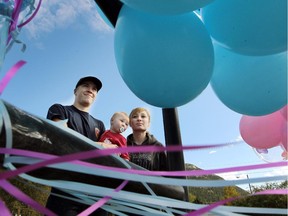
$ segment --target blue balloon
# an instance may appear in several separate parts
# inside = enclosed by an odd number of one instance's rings
[[[156,14],[169,15],[173,15],[183,13],[191,12],[198,9],[203,7],[212,2],[216,0],[121,0],[123,3],[132,8],[138,10],[145,12],[148,12]]]
[[[215,51],[215,66],[211,81],[212,88],[218,97],[227,107],[236,112],[244,115],[253,116],[260,116],[272,113],[278,110],[287,104],[287,52],[266,56],[246,56],[232,52],[214,43]]]
[[[174,108],[185,104],[189,102],[197,96],[206,88],[210,81],[212,75],[214,62],[214,52],[211,39],[203,24],[196,14],[190,13],[172,16],[162,16],[145,13],[130,8],[124,5],[120,12],[115,29],[115,33],[114,46],[116,62],[120,73],[123,79],[132,92],[138,97],[149,104],[159,107],[166,108]]]
[[[245,55],[269,55],[287,51],[287,0],[217,0],[201,9],[201,16],[206,27],[213,39],[224,47]]]

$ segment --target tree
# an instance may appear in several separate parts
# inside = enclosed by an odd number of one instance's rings
[[[233,197],[238,197],[239,195],[238,191],[237,191],[235,186],[226,186],[228,187],[224,187],[224,199],[227,199]],[[230,202],[226,204],[228,205],[233,205],[230,203]]]
[[[255,207],[276,208],[282,208],[287,209],[287,195],[257,195],[253,196],[249,196],[241,199],[233,201],[232,204],[236,206]],[[252,189],[253,193],[262,191],[266,190],[281,189],[287,189],[287,180],[281,183],[267,183],[263,185],[257,187],[253,186]]]
[[[190,194],[189,192],[188,197],[189,202],[193,202],[192,203],[198,198],[196,196],[191,193]]]

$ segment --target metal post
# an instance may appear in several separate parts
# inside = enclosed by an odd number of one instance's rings
[[[165,136],[166,144],[167,146],[176,145],[182,145],[179,125],[177,112],[177,108],[162,108]],[[120,0],[94,0],[99,7],[114,27],[116,26],[117,19],[123,4]],[[182,150],[177,152],[168,152],[167,154],[169,166],[169,169],[174,171],[179,170],[185,170],[185,166],[184,159]],[[186,201],[188,201],[188,191],[187,187],[184,187],[186,195]]]
[[[252,195],[252,190],[249,177],[248,174],[246,175],[248,180],[249,180],[248,184],[249,186],[250,192]]]
[[[162,109],[164,128],[166,144],[168,146],[181,146],[182,144],[180,129],[178,121],[178,116],[177,109],[175,108],[164,108]],[[167,154],[169,158],[168,162],[169,166],[169,169],[174,171],[179,170],[185,170],[184,158],[183,155],[182,151],[178,151],[176,152],[167,152]]]
[[[181,136],[180,131],[178,115],[177,108],[164,108],[162,109],[164,128],[166,144],[168,146],[181,146],[182,144]],[[185,163],[183,153],[182,151],[176,151],[174,152],[167,152],[168,166],[170,171],[178,171],[185,170]],[[184,187],[186,198],[185,196],[186,201],[190,201],[188,199],[188,188]]]

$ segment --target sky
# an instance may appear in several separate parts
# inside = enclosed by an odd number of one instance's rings
[[[26,45],[26,49],[23,53],[21,44],[15,43],[6,55],[0,73],[0,79],[19,59],[27,62],[10,82],[1,96],[3,100],[25,111],[45,119],[49,107],[56,102],[66,105],[72,104],[74,99],[73,91],[76,83],[81,77],[90,75],[98,77],[102,81],[103,85],[91,110],[91,114],[104,122],[105,126],[109,129],[109,119],[115,111],[123,111],[129,114],[134,107],[146,107],[151,113],[151,125],[149,130],[160,142],[165,143],[162,109],[149,105],[134,95],[126,85],[118,71],[114,54],[114,29],[103,20],[94,1],[90,0],[79,1],[75,0],[51,0],[43,2],[39,11],[36,16],[30,23],[23,27],[18,37]],[[181,137],[183,145],[199,145],[222,144],[238,141],[237,145],[230,145],[226,147],[189,151],[184,152],[185,163],[190,163],[202,169],[211,169],[267,163],[260,158],[249,145],[242,141],[239,130],[239,124],[242,114],[237,113],[228,108],[218,99],[210,85],[196,98],[183,106],[177,108]],[[251,178],[261,176],[270,176],[288,173],[280,169],[250,171],[229,173],[221,176],[227,179]],[[280,161],[280,157],[271,155],[271,161]],[[132,132],[130,128],[124,133],[125,137]],[[249,190],[248,185],[241,185],[244,189]]]

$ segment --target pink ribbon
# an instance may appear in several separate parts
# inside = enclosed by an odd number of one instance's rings
[[[35,10],[31,16],[24,22],[18,25],[19,29],[20,28],[27,24],[35,17],[37,13],[40,8],[40,6],[42,2],[42,0],[39,0],[39,2]]]
[[[281,189],[277,190],[267,190],[255,193],[247,196],[248,195],[244,196],[232,197],[227,199],[216,202],[200,209],[189,213],[184,216],[196,216],[201,215],[208,212],[213,209],[219,206],[232,201],[245,197],[259,195],[271,195],[275,194],[282,195],[286,195],[288,194],[288,190],[286,189]]]
[[[6,206],[4,202],[1,200],[0,201],[0,206],[1,214],[3,214],[3,216],[12,216],[12,215],[9,210]]]
[[[174,146],[170,147],[133,147],[113,149],[105,149],[99,150],[99,149],[83,152],[66,155],[60,157],[43,153],[27,151],[27,150],[12,149],[4,148],[0,148],[0,153],[9,154],[22,155],[46,160],[32,165],[22,167],[16,170],[8,171],[0,173],[0,179],[4,179],[14,177],[20,174],[32,171],[48,165],[65,162],[71,161],[71,163],[80,164],[84,165],[88,167],[101,167],[104,169],[115,171],[119,171],[127,173],[148,175],[157,176],[163,175],[168,176],[197,176],[228,172],[246,170],[252,169],[269,168],[274,167],[287,166],[287,162],[278,162],[263,164],[238,167],[226,168],[210,170],[179,171],[169,171],[165,172],[161,171],[146,171],[127,169],[123,169],[114,167],[110,167],[98,165],[76,160],[82,160],[90,158],[94,158],[113,154],[121,152],[124,150],[124,152],[141,152],[162,151],[167,150],[173,151],[181,149],[188,149],[195,148],[195,146],[186,146],[182,147],[178,146]]]
[[[113,149],[106,149],[100,150],[98,149],[90,151],[66,155],[60,157],[52,155],[42,153],[16,149],[0,148],[0,153],[9,154],[20,155],[24,155],[36,158],[41,158],[47,160],[35,164],[22,167],[16,170],[8,171],[4,172],[0,174],[0,183],[1,187],[4,187],[5,179],[46,166],[52,164],[64,162],[71,161],[71,163],[79,163],[84,164],[88,166],[99,166],[99,165],[87,163],[88,162],[77,161],[77,160],[103,156],[118,153],[123,151],[128,152],[140,152],[162,151],[166,150],[171,151],[187,149],[194,149],[205,148],[208,146],[183,146],[185,147],[177,146],[172,146],[170,147],[133,147]],[[242,197],[237,197],[235,198],[231,198],[217,202],[205,207],[187,214],[188,215],[200,215],[209,211],[216,207],[232,201]],[[247,166],[238,168],[231,168],[219,169],[220,172],[226,171],[235,171],[244,170],[250,168],[263,168],[279,166],[284,166],[288,164],[285,162],[276,162],[278,163]],[[86,215],[94,211],[100,207],[108,201],[112,197],[105,197],[100,200],[91,206],[80,214],[82,216]],[[250,195],[248,196],[271,194],[287,194],[287,190],[272,190],[270,191],[264,191]],[[172,172],[176,176],[178,173],[178,176],[185,174],[186,175],[191,175],[191,173],[195,173],[195,171],[178,171],[176,172]],[[119,192],[129,181],[125,181],[113,191]],[[150,175],[154,175],[155,173],[169,175],[170,172],[156,172],[144,171]],[[38,206],[34,204],[35,209],[41,212],[45,212],[45,210]],[[216,173],[215,170],[211,170],[200,174],[212,174]],[[122,172],[132,172],[136,174],[137,170],[132,170],[126,169]],[[16,189],[11,189],[10,192],[21,201],[15,193]],[[52,216],[53,214],[47,214]],[[26,201],[25,199],[22,201]]]
[[[22,60],[19,61],[13,66],[12,67],[6,74],[2,79],[0,82],[0,96],[9,82],[14,76],[18,71],[26,62]]]
[[[0,180],[0,187],[2,187],[2,189],[6,191],[12,195],[19,200],[25,203],[43,213],[46,215],[53,216],[57,216],[53,212],[44,207],[28,196],[16,187],[5,180]],[[5,215],[9,215],[11,214],[7,214]]]
[[[9,29],[7,45],[11,39],[11,32],[15,30],[16,28],[19,17],[20,11],[21,13],[21,8],[23,1],[24,0],[15,0],[14,11],[13,9],[12,18],[12,22]],[[18,25],[19,29],[20,28],[29,23],[36,15],[41,5],[42,1],[43,0],[39,0],[38,4],[35,10],[31,16],[24,22]]]
[[[88,215],[92,213],[107,202],[112,198],[108,196],[107,196],[101,199],[97,202],[82,212],[83,213],[78,214],[78,216],[84,216]],[[124,181],[113,191],[117,192],[121,191],[127,184],[129,181],[126,180]]]
[[[15,0],[14,9],[12,15],[12,22],[10,26],[9,31],[8,42],[10,41],[11,37],[11,32],[15,30],[17,25],[18,20],[21,8],[22,2],[22,0]]]

